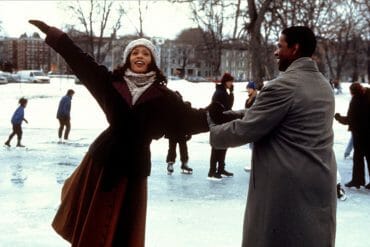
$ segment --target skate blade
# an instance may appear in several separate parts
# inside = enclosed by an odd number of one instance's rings
[[[222,181],[222,179],[220,178],[211,177],[207,177],[207,180],[214,181]]]
[[[347,198],[347,196],[345,195],[343,195],[339,198],[337,198],[341,201],[345,201]]]
[[[182,172],[180,173],[190,175],[193,173],[192,171],[182,170]]]

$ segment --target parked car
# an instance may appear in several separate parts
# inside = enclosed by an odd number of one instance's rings
[[[20,79],[18,75],[17,74],[9,73],[11,72],[6,72],[2,71],[4,72],[0,72],[1,75],[7,78],[8,83],[20,82]]]
[[[8,82],[7,78],[6,77],[3,73],[4,72],[0,72],[0,84],[7,84]]]
[[[39,70],[22,70],[17,72],[17,76],[18,74],[20,78],[20,82],[31,83],[50,83],[50,79],[43,71]]]
[[[206,82],[209,81],[205,78],[201,76],[189,76],[185,79],[191,82]]]

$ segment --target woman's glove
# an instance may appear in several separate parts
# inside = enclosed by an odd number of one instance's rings
[[[231,85],[229,89],[230,93],[233,93],[234,89],[234,85]]]
[[[48,30],[49,32],[50,26],[43,22],[38,20],[29,20],[29,23],[32,24],[41,30],[43,33],[47,34]]]

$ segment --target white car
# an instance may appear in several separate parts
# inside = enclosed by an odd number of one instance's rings
[[[0,71],[0,84],[7,84],[8,82],[7,77],[3,74],[4,73]]]
[[[50,79],[43,71],[39,70],[20,70],[22,71],[18,71],[17,74],[19,76],[20,82],[33,83],[50,83]]]

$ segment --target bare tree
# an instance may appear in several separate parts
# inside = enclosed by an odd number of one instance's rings
[[[84,37],[78,37],[87,39],[87,52],[94,56],[98,63],[103,62],[108,52],[111,50],[113,41],[116,37],[117,32],[121,27],[121,19],[124,11],[121,5],[118,5],[117,12],[114,17],[112,12],[113,8],[117,6],[117,2],[105,0],[95,0],[83,1],[77,0],[69,5],[68,6],[69,10],[82,26],[84,31],[83,30]],[[110,27],[107,26],[111,23]]]
[[[248,10],[247,14],[244,18],[245,22],[243,27],[244,37],[249,40],[249,48],[251,56],[251,68],[251,79],[255,81],[258,85],[260,87],[266,75],[266,71],[261,54],[265,54],[262,52],[264,51],[263,38],[261,32],[262,24],[265,19],[265,15],[268,9],[272,2],[272,0],[268,0],[260,1],[257,5],[255,0],[248,0]]]

